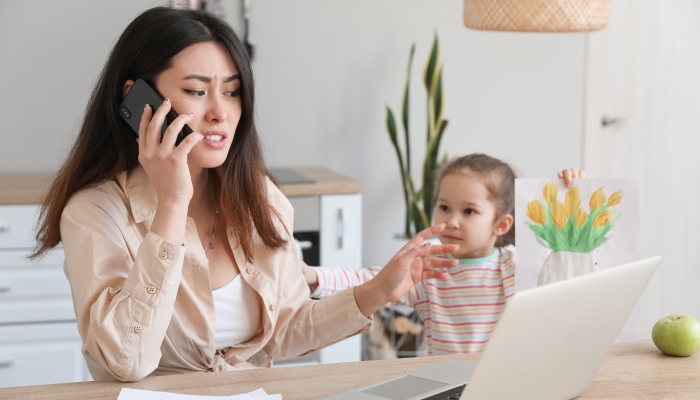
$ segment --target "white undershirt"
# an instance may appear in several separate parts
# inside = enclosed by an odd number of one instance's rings
[[[225,286],[213,291],[216,321],[215,340],[216,349],[224,348],[248,341],[253,337],[260,327],[261,319],[261,312],[256,293],[239,274]]]

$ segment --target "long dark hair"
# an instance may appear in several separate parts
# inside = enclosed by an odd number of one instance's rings
[[[485,154],[475,153],[453,159],[444,166],[439,174],[438,189],[444,176],[468,170],[479,175],[484,179],[485,185],[493,202],[496,206],[496,218],[506,214],[515,215],[515,195],[514,190],[516,175],[512,168],[506,163],[500,160]],[[495,244],[498,247],[515,244],[515,224],[513,224],[507,233],[498,237]]]
[[[269,176],[264,164],[260,142],[254,123],[254,89],[252,68],[245,47],[229,25],[218,17],[205,12],[158,7],[147,10],[130,23],[117,42],[93,90],[78,137],[43,202],[36,236],[37,246],[30,258],[37,259],[60,243],[60,216],[71,196],[81,189],[111,180],[123,171],[130,170],[138,165],[138,145],[127,123],[118,116],[118,108],[123,99],[123,86],[126,80],[140,78],[154,81],[159,74],[171,66],[173,57],[187,47],[201,42],[217,42],[226,46],[237,67],[241,83],[240,93],[242,105],[242,113],[226,160],[221,168],[221,182],[217,182],[222,214],[235,230],[247,260],[253,261],[253,230],[257,232],[268,249],[277,250],[286,247],[286,242],[276,229],[272,217],[280,217],[267,200],[265,177]]]

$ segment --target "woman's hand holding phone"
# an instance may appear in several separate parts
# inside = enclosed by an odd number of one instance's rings
[[[192,120],[193,114],[180,115],[169,125],[161,142],[161,131],[166,115],[171,109],[170,101],[166,99],[160,107],[153,113],[150,106],[146,106],[140,122],[138,143],[139,151],[138,159],[148,176],[155,190],[158,200],[158,206],[151,230],[173,244],[179,244],[183,242],[185,225],[189,203],[193,195],[193,186],[187,160],[188,155],[194,146],[202,140],[204,136],[199,133],[189,134],[176,148],[175,143],[178,134],[186,123]]]

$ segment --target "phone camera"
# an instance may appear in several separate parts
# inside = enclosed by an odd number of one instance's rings
[[[122,106],[120,110],[121,114],[127,119],[129,119],[131,118],[131,114],[129,110],[124,106]]]

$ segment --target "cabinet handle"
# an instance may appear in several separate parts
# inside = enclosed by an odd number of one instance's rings
[[[7,284],[4,284],[0,283],[0,293],[2,293],[9,292],[11,289],[11,285]]]
[[[313,243],[310,241],[299,241],[299,245],[302,250],[307,250],[312,248],[313,247]]]
[[[341,207],[338,211],[337,222],[337,243],[338,249],[343,249],[344,227],[344,219],[343,210]]]
[[[601,126],[604,128],[613,126],[622,127],[628,126],[633,124],[635,120],[633,118],[625,117],[610,117],[604,114],[601,118]]]
[[[0,233],[5,233],[10,231],[10,225],[0,225]]]
[[[10,367],[14,364],[14,360],[10,359],[0,359],[0,368],[5,367]]]

